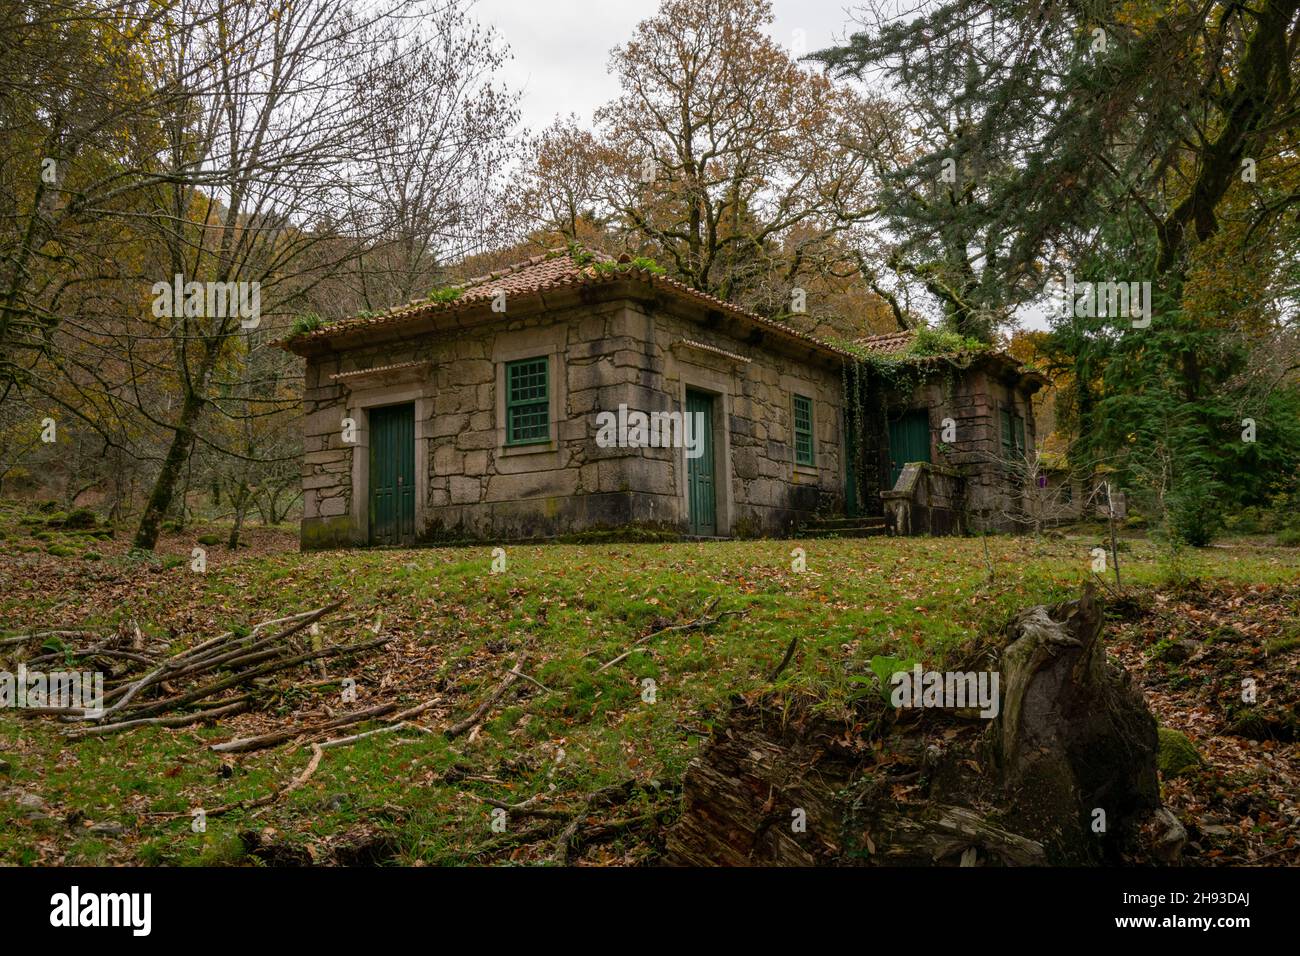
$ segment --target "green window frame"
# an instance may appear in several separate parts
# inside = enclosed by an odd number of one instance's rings
[[[508,362],[505,369],[506,411],[506,445],[523,445],[549,442],[550,435],[549,356],[542,356]]]
[[[794,434],[795,461],[797,465],[813,466],[815,462],[814,447],[813,406],[812,399],[795,393],[793,400]]]

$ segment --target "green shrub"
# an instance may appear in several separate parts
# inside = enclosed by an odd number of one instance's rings
[[[607,261],[598,262],[592,267],[598,275],[610,275],[618,273],[625,273],[635,270],[649,272],[656,275],[664,275],[667,271],[653,259],[648,257],[636,257],[627,262]]]
[[[953,331],[927,327],[918,328],[908,349],[908,354],[919,356],[945,355],[985,350],[987,346],[977,339],[963,336]]]
[[[1278,546],[1287,547],[1300,547],[1300,527],[1292,526],[1281,530],[1276,537],[1276,542]]]
[[[205,546],[214,546],[220,544],[222,540],[222,536],[214,533],[206,533],[198,537],[198,543]]]
[[[67,515],[62,526],[67,529],[81,530],[92,529],[98,525],[98,515],[92,510],[88,508],[77,508]]]
[[[1216,483],[1197,470],[1190,470],[1185,476],[1175,482],[1174,487],[1167,499],[1167,520],[1170,533],[1179,540],[1193,547],[1204,547],[1210,543],[1223,524],[1219,508],[1221,490]]]
[[[82,556],[84,560],[95,562],[102,560],[103,556],[98,552],[91,550],[85,552]]]
[[[296,318],[293,323],[290,330],[290,337],[301,335],[320,329],[324,325],[324,321],[317,313],[307,313]]]
[[[662,275],[666,273],[666,269],[657,263],[653,258],[641,256],[633,258],[629,264],[631,268],[650,272],[656,275]]]
[[[457,287],[442,287],[431,290],[428,296],[428,301],[436,303],[449,303],[458,300],[462,294],[462,290]]]

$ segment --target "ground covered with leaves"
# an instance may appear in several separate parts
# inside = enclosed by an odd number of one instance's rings
[[[1110,652],[1138,678],[1161,728],[1164,803],[1180,818],[1190,835],[1185,857],[1187,863],[1300,865],[1300,594],[1300,587],[1191,582],[1156,593],[1146,592],[1112,602],[1110,614],[1114,621],[1107,640]]]
[[[58,720],[0,713],[0,862],[26,864],[653,863],[659,859],[687,764],[735,694],[795,691],[832,711],[881,690],[871,662],[890,657],[939,666],[1028,604],[1071,597],[1090,573],[1096,533],[1047,538],[873,539],[507,546],[504,569],[494,574],[490,547],[297,553],[286,531],[257,530],[248,550],[206,545],[206,571],[192,570],[191,552],[204,528],[169,536],[154,556],[135,555],[109,528],[69,529],[14,505],[0,507],[0,633],[83,629],[183,651],[223,633],[247,633],[260,623],[344,600],[311,640],[327,645],[390,637],[378,652],[330,658],[255,684],[250,711],[185,728],[145,727],[70,741]],[[1179,556],[1137,537],[1121,543],[1125,593],[1112,606],[1111,650],[1138,675],[1163,726],[1186,733],[1203,762],[1165,773],[1166,800],[1189,826],[1189,862],[1295,863],[1297,745],[1294,738],[1298,551],[1246,540]],[[211,744],[328,722],[344,713],[387,704],[428,707],[397,729],[317,752],[306,734],[248,754],[216,754]],[[1240,707],[1241,680],[1257,679],[1257,709]],[[381,720],[347,727],[349,736],[385,727]],[[806,572],[792,569],[795,546],[806,551]],[[344,678],[355,681],[356,701],[339,696]]]

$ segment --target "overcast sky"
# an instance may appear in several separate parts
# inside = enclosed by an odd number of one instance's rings
[[[610,49],[629,40],[636,24],[656,12],[660,0],[487,0],[478,0],[472,10],[481,23],[494,26],[515,57],[503,70],[500,78],[511,88],[521,92],[522,125],[537,134],[557,116],[575,112],[582,123],[590,124],[594,110],[619,95],[618,83],[607,71]],[[773,0],[775,19],[769,31],[774,40],[793,51],[798,43],[806,54],[840,42],[856,28],[851,16],[854,3],[841,0]],[[1040,309],[1022,309],[1019,319],[1028,328],[1046,328],[1048,324]]]
[[[619,94],[617,82],[607,71],[609,50],[629,40],[636,24],[656,12],[659,0],[477,0],[472,12],[481,22],[495,27],[515,57],[502,73],[502,80],[523,94],[521,105],[524,125],[537,133],[559,115],[575,112],[584,123],[590,123],[594,110]],[[774,39],[789,49],[800,38],[811,53],[843,37],[851,22],[843,0],[774,0],[776,20],[769,31]]]

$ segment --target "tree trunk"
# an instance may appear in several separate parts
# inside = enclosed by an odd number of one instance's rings
[[[1125,673],[1104,660],[1101,608],[1090,588],[1078,601],[1023,611],[1011,626],[1000,664],[1001,709],[991,721],[978,722],[956,709],[894,710],[879,696],[870,697],[836,719],[822,713],[813,702],[777,698],[735,699],[730,713],[690,765],[683,781],[684,812],[668,834],[667,861],[684,865],[1030,865],[1098,863],[1125,855],[1155,862],[1176,861],[1182,838],[1177,820],[1160,807],[1155,763],[1156,727],[1141,694]]]
[[[1069,862],[1084,862],[1115,854],[1145,818],[1160,807],[1156,762],[1158,746],[1155,721],[1140,690],[1125,671],[1107,662],[1102,641],[1103,619],[1101,606],[1090,584],[1080,599],[1049,608],[1038,605],[1021,613],[1010,626],[1010,641],[1001,656],[1002,681],[1005,689],[1001,712],[993,727],[992,744],[1002,786],[1018,822],[1018,831],[1042,840]]]
[[[168,452],[145,507],[132,546],[144,550],[153,550],[156,546],[162,522],[173,501],[177,485],[193,448],[195,438],[193,427],[202,404],[192,392],[187,395],[178,420]]]
[[[237,494],[233,496],[234,510],[234,522],[227,541],[227,549],[234,551],[238,546],[239,539],[251,496],[246,482],[241,482]]]

